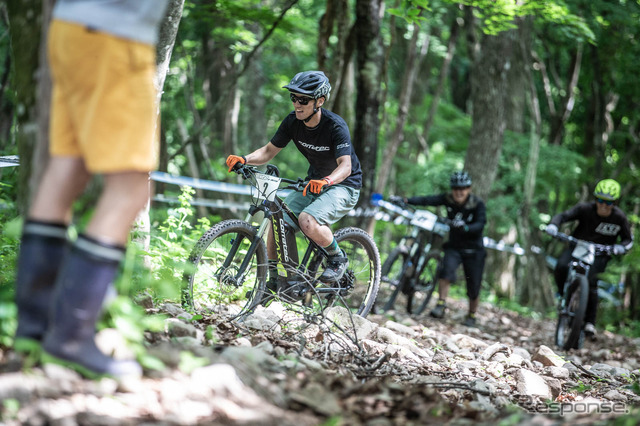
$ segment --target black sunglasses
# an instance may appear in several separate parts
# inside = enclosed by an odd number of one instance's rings
[[[297,102],[301,105],[307,105],[312,99],[312,98],[304,96],[302,97],[298,97],[291,93],[290,96],[290,98],[293,103]]]
[[[609,206],[614,204],[614,201],[601,199],[602,198],[596,198],[596,201],[599,203],[603,203]]]

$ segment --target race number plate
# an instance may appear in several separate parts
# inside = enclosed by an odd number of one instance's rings
[[[410,223],[412,225],[428,231],[432,231],[437,221],[437,215],[426,210],[416,210],[412,219]]]
[[[594,264],[595,254],[595,248],[592,244],[586,243],[588,242],[579,241],[576,245],[572,253],[572,256],[577,259],[581,260],[586,263],[590,265]]]
[[[278,188],[282,178],[261,173],[256,175],[256,186],[251,188],[251,195],[261,200],[267,199],[268,201],[272,201],[275,199]]]

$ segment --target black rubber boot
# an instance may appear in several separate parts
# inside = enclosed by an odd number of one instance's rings
[[[142,375],[141,368],[137,362],[115,360],[103,354],[95,344],[95,326],[102,312],[102,306],[106,294],[117,273],[120,262],[124,255],[124,248],[105,244],[84,236],[80,236],[70,251],[58,276],[50,319],[50,325],[43,342],[43,361],[64,364],[88,377],[103,375],[118,377]]]
[[[63,224],[27,221],[24,226],[20,250],[17,263],[16,290],[15,300],[18,311],[18,323],[15,338],[14,349],[20,352],[30,352],[38,349],[48,326],[48,318],[55,281],[67,248],[67,226]]]

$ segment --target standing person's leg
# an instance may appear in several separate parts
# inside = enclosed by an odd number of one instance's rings
[[[430,315],[435,318],[443,318],[446,310],[446,303],[450,286],[451,283],[456,281],[456,271],[462,260],[458,250],[447,248],[444,252],[444,257],[442,263],[441,269],[438,273],[439,278],[438,287],[438,301],[435,307],[431,310]]]
[[[476,326],[476,314],[479,303],[479,296],[486,255],[486,252],[483,248],[482,250],[478,250],[463,256],[463,267],[465,275],[467,287],[467,295],[469,302],[469,308],[468,313],[464,321],[464,325],[469,326]]]
[[[16,305],[18,309],[18,324],[14,348],[19,351],[27,351],[38,346],[47,328],[49,307],[56,278],[63,258],[67,249],[67,228],[71,218],[71,207],[73,202],[83,190],[90,177],[81,158],[63,157],[54,157],[50,161],[45,172],[24,225],[17,265],[16,288]]]
[[[116,276],[125,251],[125,246],[131,226],[137,215],[147,202],[149,191],[148,173],[139,172],[105,174],[104,188],[92,218],[84,233],[80,235],[67,256],[56,287],[55,301],[50,328],[46,335],[43,345],[46,352],[56,358],[74,363],[85,370],[85,374],[96,373],[104,373],[119,376],[130,374],[140,374],[139,367],[134,361],[116,361],[102,354],[95,344],[95,325],[99,318],[106,293]]]

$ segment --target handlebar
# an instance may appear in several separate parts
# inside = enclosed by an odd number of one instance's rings
[[[605,245],[596,243],[589,241],[579,239],[561,232],[557,232],[555,235],[551,235],[552,237],[567,243],[577,244],[581,242],[594,246],[596,254],[602,254],[611,255],[613,252],[613,245]]]
[[[233,171],[242,176],[246,180],[251,178],[257,174],[265,174],[278,177],[283,182],[289,184],[280,188],[281,189],[287,189],[302,192],[309,182],[309,181],[299,177],[296,180],[280,177],[279,169],[274,164],[267,164],[267,172],[260,171],[257,167],[239,163],[234,164]]]
[[[373,194],[372,196],[371,203],[375,206],[381,207],[405,219],[409,222],[415,217],[417,212],[423,211],[424,210],[419,210],[412,206],[406,203],[401,198],[390,197],[389,201],[384,200],[381,194]],[[445,217],[437,216],[437,223],[451,227],[453,222],[453,221]]]

